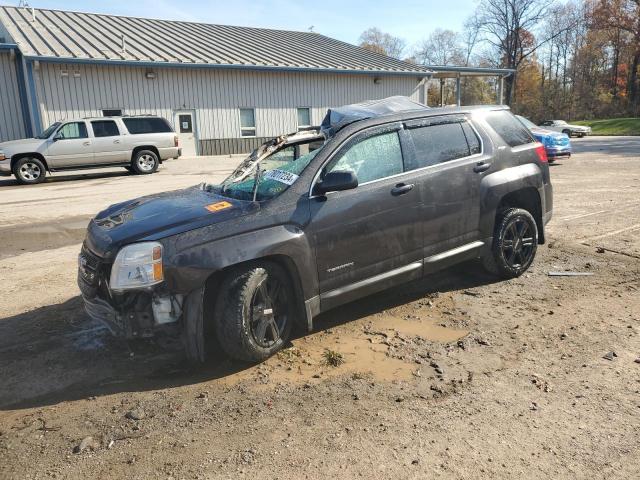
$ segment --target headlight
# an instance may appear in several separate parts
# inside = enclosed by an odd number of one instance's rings
[[[117,290],[138,289],[148,287],[162,282],[164,278],[163,274],[162,257],[163,250],[162,245],[156,242],[145,242],[126,246],[119,251],[112,267],[110,281],[110,289]]]

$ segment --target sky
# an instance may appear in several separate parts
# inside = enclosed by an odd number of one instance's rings
[[[460,31],[466,18],[474,11],[477,0],[368,0],[318,0],[314,1],[298,0],[269,0],[259,1],[237,0],[218,1],[182,0],[30,0],[29,4],[34,7],[177,20],[293,30],[306,30],[313,26],[313,31],[351,43],[357,43],[361,33],[369,27],[375,27],[406,40],[410,49],[437,28],[449,29]],[[17,5],[19,0],[0,0],[0,4]]]

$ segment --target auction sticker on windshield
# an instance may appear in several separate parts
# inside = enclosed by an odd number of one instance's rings
[[[266,172],[263,179],[271,179],[290,186],[298,179],[298,175],[278,169],[274,169]]]

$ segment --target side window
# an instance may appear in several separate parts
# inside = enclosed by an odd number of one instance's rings
[[[333,171],[353,171],[356,175],[360,184],[391,176],[403,172],[403,160],[399,138],[396,131],[367,138],[353,145],[342,153],[325,168],[325,173]]]
[[[77,139],[88,138],[86,126],[84,122],[72,122],[64,125],[59,129],[56,135],[56,138],[63,139]]]
[[[470,154],[472,155],[481,153],[481,145],[480,140],[475,132],[469,123],[465,121],[461,125],[465,135],[469,148]]]
[[[532,136],[528,130],[508,111],[494,111],[488,113],[486,116],[486,121],[491,127],[510,147],[514,147],[530,143],[534,141]]]
[[[95,138],[96,137],[106,137],[119,136],[120,133],[115,121],[107,120],[109,121],[92,121],[91,123]]]
[[[169,132],[173,132],[172,128],[165,119],[157,117],[131,117],[127,118],[123,118],[122,121],[130,134],[166,133]]]
[[[463,128],[459,122],[453,123],[427,126],[409,129],[409,132],[412,138],[416,149],[417,163],[416,168],[420,168],[441,163],[460,158],[466,157],[470,155],[470,150]]]

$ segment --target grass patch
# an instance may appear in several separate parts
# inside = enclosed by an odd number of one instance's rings
[[[640,135],[640,118],[615,118],[613,119],[590,120],[570,122],[579,125],[590,126],[592,129],[592,135]]]
[[[344,359],[341,353],[329,349],[325,349],[323,356],[326,365],[334,367],[338,367],[344,363]]]

